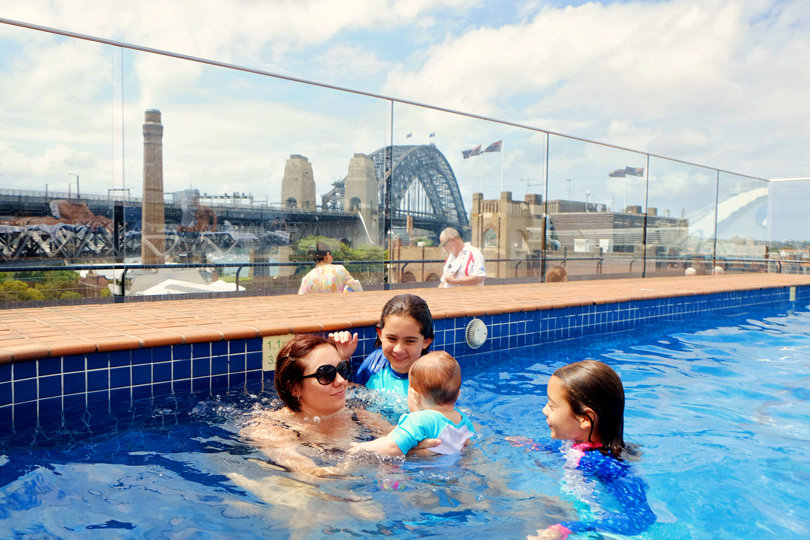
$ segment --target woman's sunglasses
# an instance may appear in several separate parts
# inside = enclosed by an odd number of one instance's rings
[[[313,374],[302,376],[302,379],[311,378],[316,378],[319,384],[324,385],[332,384],[338,373],[346,380],[348,380],[351,373],[351,363],[348,361],[342,361],[337,366],[331,365],[325,365],[319,366]]]

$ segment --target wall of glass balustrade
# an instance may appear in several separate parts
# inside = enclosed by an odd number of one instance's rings
[[[108,302],[153,297],[296,293],[304,275],[313,268],[313,251],[329,250],[367,289],[437,287],[447,254],[437,242],[442,229],[452,227],[484,253],[489,283],[544,282],[549,268],[564,267],[570,280],[682,275],[691,267],[697,273],[753,271],[807,272],[808,232],[801,224],[810,181],[771,182],[489,118],[474,111],[466,113],[272,76],[260,70],[207,62],[0,24],[0,58],[3,138],[0,144],[0,296],[4,306],[41,302]],[[159,189],[162,221],[155,222],[154,190]]]

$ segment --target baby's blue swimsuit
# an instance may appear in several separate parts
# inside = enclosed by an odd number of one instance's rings
[[[456,409],[462,418],[458,423],[454,423],[443,414],[433,410],[422,410],[404,414],[400,418],[399,422],[390,435],[401,451],[405,454],[423,440],[430,438],[440,439],[442,441],[440,445],[429,449],[433,452],[443,454],[452,454],[460,452],[466,440],[473,436],[475,431],[473,426],[467,415]]]

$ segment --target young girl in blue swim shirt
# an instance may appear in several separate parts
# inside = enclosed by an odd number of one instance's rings
[[[408,394],[408,373],[414,362],[427,353],[433,341],[434,333],[431,314],[427,304],[421,297],[411,294],[401,294],[393,297],[385,304],[377,328],[377,340],[375,346],[381,347],[370,354],[359,366],[355,366],[352,382],[364,385],[370,389],[391,391],[404,396]],[[342,358],[349,359],[356,349],[358,340],[357,335],[344,331],[329,334],[330,340],[334,342]]]
[[[656,517],[647,503],[644,482],[633,474],[630,465],[623,460],[623,453],[630,452],[623,439],[624,392],[620,377],[606,364],[591,359],[564,366],[556,370],[549,380],[547,389],[548,401],[543,410],[553,438],[566,441],[562,446],[565,462],[565,490],[579,498],[580,520],[562,522],[537,531],[537,535],[528,538],[564,539],[573,533],[592,531],[629,535],[639,534],[655,522]],[[513,438],[518,445],[529,444],[532,450],[546,450],[550,447],[522,438]]]

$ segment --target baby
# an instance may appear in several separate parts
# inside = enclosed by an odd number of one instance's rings
[[[402,456],[424,439],[440,439],[440,444],[429,449],[432,453],[445,454],[459,453],[467,440],[474,435],[474,428],[468,416],[454,407],[461,387],[461,371],[458,362],[449,354],[443,351],[435,351],[421,357],[410,367],[407,401],[410,412],[402,415],[396,427],[387,435],[372,441],[352,444],[351,452],[366,451],[388,456]]]

